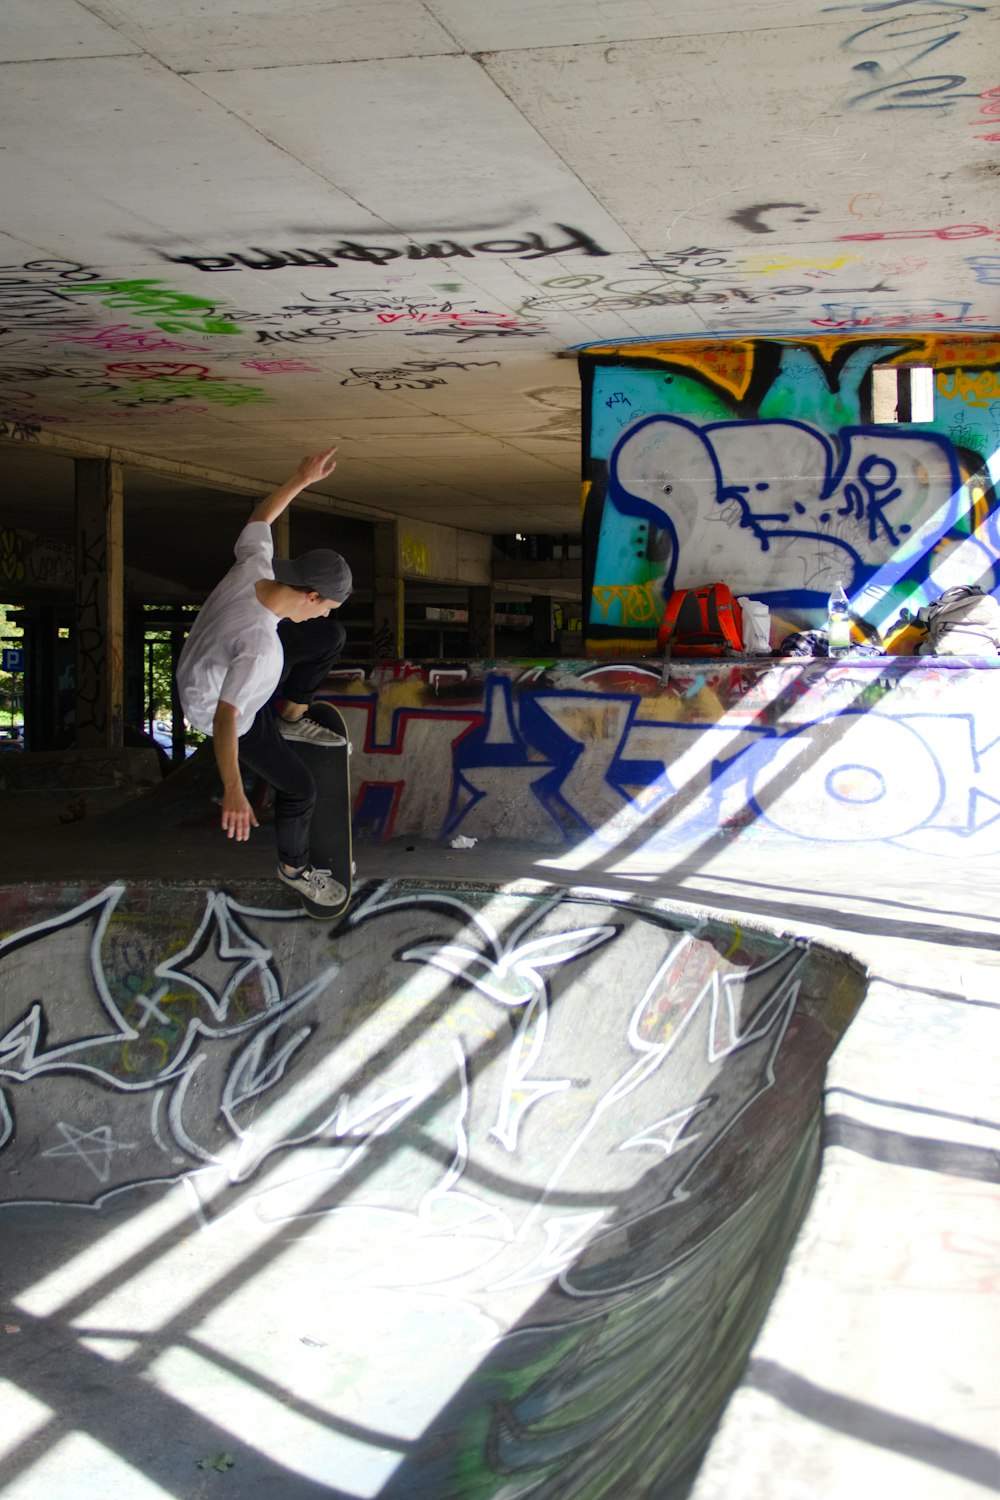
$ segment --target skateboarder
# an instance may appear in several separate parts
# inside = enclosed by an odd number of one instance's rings
[[[335,448],[302,459],[292,477],[256,506],[235,544],[236,563],[207,598],[186,641],[178,663],[177,678],[184,714],[195,728],[210,736],[223,785],[221,827],[229,838],[244,842],[258,822],[244,791],[240,762],[270,781],[275,791],[274,808],[279,880],[298,893],[311,914],[343,906],[347,893],[328,871],[312,867],[308,834],[316,793],[313,776],[291,747],[296,740],[319,745],[344,745],[344,739],[308,716],[308,706],[345,643],[344,627],[329,617],[350,595],[353,575],[345,559],[336,551],[318,548],[292,560],[274,560],[271,525],[303,489],[329,476],[335,465]],[[277,715],[269,702],[280,684],[283,696]]]

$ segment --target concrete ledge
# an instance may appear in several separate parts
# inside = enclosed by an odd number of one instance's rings
[[[401,663],[327,681],[325,692],[342,712],[352,740],[356,835],[378,837],[513,839],[582,850],[585,863],[635,843],[668,859],[719,837],[810,850],[849,845],[960,859],[1000,853],[994,757],[1000,755],[1000,662],[885,657],[838,660],[810,659],[680,662],[473,662],[440,669]]]
[[[994,1068],[1000,1005],[952,993],[916,988],[876,981],[831,1065],[825,1100],[823,1167],[817,1193],[750,1361],[693,1490],[692,1500],[800,1500],[809,1497],[905,1493],[912,1500],[976,1500],[1000,1488],[996,1354],[1000,1315],[993,1229],[1000,1213],[1000,1117]]]
[[[163,777],[156,750],[149,748],[126,748],[119,750],[26,751],[7,755],[0,759],[0,789],[10,792],[59,790],[67,791],[159,785]]]

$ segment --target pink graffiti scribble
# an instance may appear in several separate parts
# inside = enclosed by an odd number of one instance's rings
[[[243,366],[260,372],[264,374],[282,374],[308,372],[319,372],[319,368],[298,360],[280,360],[248,359],[240,362]]]
[[[813,326],[826,329],[851,329],[865,327],[892,328],[892,327],[911,328],[915,320],[913,314],[901,315],[876,314],[864,317],[840,320],[829,318],[811,320]],[[968,315],[950,316],[934,311],[918,314],[918,322],[928,322],[954,324],[965,324],[977,321],[985,321],[985,315]]]
[[[179,415],[194,416],[208,413],[210,407],[201,405],[181,406],[160,405],[154,407],[145,405],[141,408],[118,409],[108,408],[102,415],[114,420],[131,421],[138,419],[157,418]]]
[[[840,241],[868,241],[925,239],[954,240],[978,238],[995,234],[1000,235],[1000,230],[981,225],[955,225],[936,229],[885,231],[843,235],[836,237]]]
[[[151,362],[124,362],[106,365],[107,374],[136,379],[167,378],[185,377],[197,379],[214,378],[209,376],[209,367],[203,365],[162,361]]]
[[[468,313],[382,312],[376,314],[377,321],[381,323],[394,323],[403,321],[426,324],[444,324],[454,327],[472,328],[479,327],[498,327],[511,328],[524,327],[514,315],[476,310]]]
[[[209,352],[208,347],[188,344],[145,331],[134,329],[126,324],[108,326],[89,334],[62,334],[47,341],[53,343],[74,343],[94,345],[110,352],[140,352],[158,349],[169,349],[186,352]]]
[[[72,418],[62,415],[57,415],[35,411],[25,411],[11,412],[6,420],[12,421],[27,427],[47,424],[68,422]]]
[[[893,261],[885,261],[877,263],[880,269],[891,275],[902,276],[908,274],[916,274],[926,269],[929,263],[926,259],[921,259],[904,255]]]
[[[980,106],[980,115],[984,118],[976,118],[969,121],[970,125],[982,126],[992,124],[994,117],[1000,116],[1000,86],[983,91],[979,97],[987,102]],[[975,138],[993,142],[1000,141],[1000,133],[995,132],[983,135],[979,135]]]

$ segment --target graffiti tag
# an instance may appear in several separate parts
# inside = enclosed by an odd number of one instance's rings
[[[550,242],[540,233],[532,232],[506,239],[491,239],[465,244],[453,239],[424,243],[408,242],[399,247],[365,243],[346,239],[328,248],[317,250],[296,249],[272,251],[255,246],[244,252],[234,251],[205,255],[173,255],[157,251],[167,261],[190,265],[202,272],[222,272],[242,269],[277,270],[291,266],[302,267],[338,268],[343,263],[382,265],[395,260],[444,260],[482,256],[529,261],[577,252],[590,256],[609,255],[587,232],[562,224],[555,227],[566,239]]]

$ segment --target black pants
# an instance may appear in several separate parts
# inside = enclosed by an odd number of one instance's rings
[[[240,762],[270,782],[275,791],[274,814],[278,858],[288,866],[299,867],[309,862],[309,830],[316,797],[315,785],[311,772],[279,732],[270,702],[259,710],[249,730],[238,741]],[[277,629],[284,653],[284,665],[279,691],[281,696],[295,703],[310,703],[342,649],[346,638],[344,628],[330,617],[294,622],[284,618]]]

